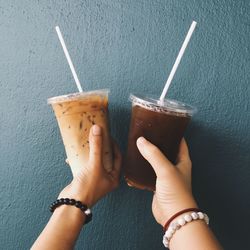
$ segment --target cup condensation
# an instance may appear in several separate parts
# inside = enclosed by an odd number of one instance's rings
[[[132,111],[129,131],[127,153],[124,166],[123,166],[126,181],[130,185],[142,189],[147,189],[153,191],[155,190],[156,175],[152,167],[141,155],[136,145],[137,140],[141,135],[158,147],[171,162],[175,163],[179,149],[179,145],[188,124],[192,116],[196,111],[195,107],[174,100],[166,99],[163,102],[156,98],[149,97],[138,95],[134,95],[130,94],[130,99],[132,103]]]
[[[88,165],[89,153],[89,136],[90,128],[95,124],[99,125],[102,129],[103,135],[103,165],[107,172],[111,172],[113,162],[111,142],[108,118],[108,96],[109,90],[95,90],[97,91],[82,92],[66,95],[54,97],[48,99],[48,104],[52,105],[58,124],[64,145],[68,161],[72,171],[73,176],[76,176],[86,163]]]

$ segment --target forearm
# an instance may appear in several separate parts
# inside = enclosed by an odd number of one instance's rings
[[[42,250],[46,249],[61,250],[66,250],[73,249],[75,243],[84,223],[85,217],[82,211],[78,208],[71,206],[62,205],[55,210],[48,223],[34,244],[31,249],[34,250]]]
[[[198,221],[193,221],[183,226],[178,230],[175,233],[170,241],[170,249],[173,250],[178,250],[182,249],[191,250],[201,250],[199,249],[208,250],[221,250],[222,248],[209,228],[204,221],[200,220],[196,220]]]

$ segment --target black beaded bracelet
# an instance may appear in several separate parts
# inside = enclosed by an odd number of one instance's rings
[[[86,217],[85,222],[85,224],[89,223],[92,219],[92,213],[90,209],[85,205],[80,202],[82,201],[77,201],[74,199],[65,198],[61,198],[59,199],[58,199],[50,205],[49,210],[53,213],[57,207],[61,206],[62,205],[69,205],[74,206],[78,208],[84,213]]]

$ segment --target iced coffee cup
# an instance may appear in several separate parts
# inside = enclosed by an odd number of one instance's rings
[[[128,141],[127,153],[124,166],[125,179],[129,185],[142,189],[155,190],[156,176],[154,170],[146,160],[141,155],[136,145],[136,141],[141,135],[157,146],[172,163],[175,163],[179,149],[179,145],[188,124],[192,116],[196,110],[194,107],[174,100],[166,99],[162,101],[156,98],[130,94],[130,99],[132,102],[132,111]]]
[[[95,124],[99,125],[102,129],[103,133],[103,161],[104,167],[108,172],[112,170],[112,152],[110,135],[109,131],[108,114],[108,90],[96,90],[98,91],[81,92],[67,95],[59,96],[48,99],[48,103],[51,104],[55,114],[65,148],[67,158],[74,176],[88,163],[89,155],[89,132],[91,127]]]

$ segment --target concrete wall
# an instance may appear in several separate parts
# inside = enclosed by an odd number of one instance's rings
[[[63,33],[80,78],[86,89],[111,88],[110,113],[112,133],[119,142],[123,151],[126,146],[130,104],[127,99],[130,92],[150,93],[159,95],[191,22],[194,18],[198,23],[197,28],[178,70],[168,96],[198,106],[199,112],[193,119],[186,136],[189,144],[193,162],[193,181],[194,193],[202,209],[208,213],[211,219],[211,226],[226,249],[250,249],[249,236],[250,198],[250,135],[249,131],[250,117],[250,85],[249,81],[250,53],[250,1],[216,0],[109,0],[104,1],[90,0],[80,1],[0,0],[0,249],[28,249],[46,223],[50,215],[48,205],[56,198],[58,193],[70,180],[71,174],[64,161],[65,155],[58,128],[52,110],[45,102],[48,97],[77,91],[54,29],[55,25],[59,24]],[[122,249],[141,250],[162,249],[162,231],[153,218],[151,212],[151,193],[130,189],[123,182],[118,189],[95,206],[93,222],[86,227],[80,236],[76,249]]]

